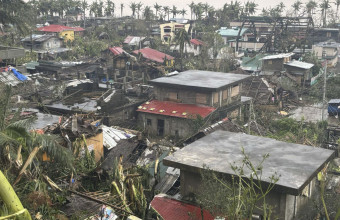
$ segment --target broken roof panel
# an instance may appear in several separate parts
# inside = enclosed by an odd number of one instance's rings
[[[300,194],[303,190],[323,167],[329,161],[335,156],[335,152],[331,150],[296,144],[283,142],[268,138],[224,131],[216,131],[208,135],[179,150],[172,155],[167,157],[162,161],[165,165],[193,172],[198,172],[202,169],[204,165],[215,171],[228,175],[235,175],[234,171],[230,165],[234,163],[235,166],[242,166],[244,159],[241,149],[243,147],[246,155],[248,156],[253,164],[259,164],[263,155],[267,154],[270,156],[263,161],[262,181],[265,185],[271,182],[270,178],[274,175],[279,175],[279,179],[275,187],[279,191],[294,195]],[[246,168],[244,171],[245,176],[249,177],[252,171]]]
[[[222,89],[237,83],[251,76],[248,75],[231,73],[214,72],[212,71],[192,70],[188,70],[169,77],[161,77],[150,81],[149,80],[150,84],[159,85],[167,85],[173,87],[199,88],[203,90],[215,91],[218,89]]]
[[[299,68],[303,69],[307,69],[306,70],[311,68],[315,65],[311,63],[308,63],[304,62],[293,60],[287,63],[285,63],[285,65]]]
[[[183,220],[201,219],[210,220],[214,220],[214,217],[206,210],[202,210],[200,207],[196,206],[177,200],[169,198],[168,198],[162,195],[159,195],[155,196],[151,203],[151,205],[164,220],[174,220],[178,219]],[[203,212],[203,217],[202,215]]]
[[[168,101],[163,101],[153,100],[149,102],[147,102],[138,107],[137,111],[140,112],[148,113],[153,114],[163,115],[181,118],[186,118],[193,119],[197,117],[197,115],[199,115],[203,118],[207,117],[209,115],[217,109],[212,107],[207,106],[203,106],[192,104],[187,104],[179,103]]]
[[[242,62],[240,67],[242,70],[249,71],[260,71],[262,66],[261,58],[265,57],[267,55],[260,53],[262,54],[257,54],[256,56],[252,57],[244,57],[242,58]]]
[[[293,53],[280,53],[282,54],[270,55],[266,56],[261,59],[262,60],[267,60],[276,59],[280,59],[290,57],[295,54]]]
[[[137,50],[133,51],[134,54],[138,55],[140,52],[144,58],[153,61],[160,63],[163,63],[165,59],[169,60],[173,60],[175,58],[169,55],[153,49],[149,48],[144,48]]]
[[[59,38],[53,35],[45,34],[42,35],[38,34],[32,34],[32,38],[31,36],[26,37],[20,41],[24,42],[27,41],[32,42],[30,41],[39,42],[43,42],[49,39],[54,37],[55,38]]]
[[[109,149],[109,150],[115,147],[120,140],[127,139],[134,137],[136,135],[126,133],[125,131],[119,130],[115,128],[103,125],[99,128],[101,128],[103,132],[103,145]]]

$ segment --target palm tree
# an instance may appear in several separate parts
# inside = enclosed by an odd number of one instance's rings
[[[323,27],[326,27],[327,23],[327,11],[330,7],[329,0],[323,0],[323,1],[320,5],[321,10],[322,14]]]
[[[336,8],[336,21],[338,21],[339,13],[340,0],[336,0],[335,2]]]
[[[308,17],[312,17],[313,12],[316,7],[317,7],[317,3],[313,0],[311,0],[306,4],[306,8],[308,15]]]
[[[137,6],[138,20],[140,17],[140,11],[142,8],[143,5],[140,1],[137,5]]]
[[[178,12],[182,15],[183,19],[184,17],[187,13],[185,12],[187,12],[184,8],[180,11]]]
[[[105,11],[105,15],[108,17],[114,14],[115,5],[111,0],[107,0],[106,5]]]
[[[175,38],[176,45],[179,45],[180,57],[181,71],[183,71],[183,56],[185,44],[190,44],[190,39],[188,34],[184,27],[176,33]]]
[[[191,13],[191,21],[193,19],[193,15],[195,6],[195,4],[193,1],[187,6],[189,6]]]
[[[129,6],[132,12],[132,17],[135,17],[136,10],[137,8],[137,4],[133,2],[132,4],[131,2]]]
[[[35,118],[30,118],[22,120],[18,120],[18,114],[12,115],[10,120],[8,112],[11,94],[11,86],[6,86],[2,92],[3,96],[0,100],[1,107],[0,110],[0,147],[0,160],[3,158],[11,159],[8,158],[16,158],[21,161],[20,158],[24,155],[29,155],[26,160],[24,165],[20,166],[20,171],[14,184],[18,182],[27,168],[35,159],[36,155],[40,152],[46,152],[55,163],[59,163],[73,169],[72,161],[73,162],[72,153],[67,149],[59,145],[59,141],[55,136],[33,133],[29,132],[30,125]],[[39,162],[37,162],[35,166],[39,166]],[[5,157],[5,155],[13,155],[11,156]],[[24,154],[20,153],[24,150]],[[17,164],[22,164],[19,161]],[[7,161],[11,163],[13,161]]]
[[[154,4],[156,19],[158,14],[159,10],[163,7],[161,6],[157,3],[155,5]]]
[[[124,5],[122,2],[120,5],[121,13],[121,17],[122,17]]]
[[[8,1],[10,0],[4,0],[0,1],[0,24],[7,25],[13,25],[18,28],[19,32],[27,32],[28,30],[28,23],[32,17],[28,15],[30,5],[25,3],[23,0],[14,0]],[[47,15],[48,8],[47,6],[44,10],[44,11]]]
[[[84,27],[85,29],[86,19],[86,10],[88,7],[88,5],[86,1],[84,0],[83,0],[82,5],[81,4],[83,11],[83,15],[84,23]]]
[[[168,6],[163,6],[163,10],[165,14],[166,15],[167,15],[169,21],[169,17],[170,9]]]
[[[194,12],[196,19],[201,20],[202,18],[203,11],[202,7],[202,3],[197,3],[199,4],[196,4],[194,8]]]
[[[172,15],[173,13],[173,18],[175,18],[178,12],[177,8],[174,4],[171,10]]]
[[[208,12],[210,7],[208,3],[206,3],[202,5],[203,10],[204,10],[206,18],[208,16]]]
[[[257,4],[254,2],[250,2],[248,6],[249,8],[248,9],[248,13],[251,15],[255,14],[257,9],[258,4]]]
[[[148,21],[150,21],[152,16],[152,11],[150,6],[145,6],[143,15],[145,20]]]
[[[296,0],[292,6],[294,11],[295,17],[299,16],[298,15],[298,13],[301,7],[302,3],[300,0]]]

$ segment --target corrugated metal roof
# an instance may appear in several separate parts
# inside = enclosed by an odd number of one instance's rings
[[[56,38],[57,38],[56,36],[52,35],[45,34],[41,35],[37,34],[32,34],[32,38],[31,40],[31,36],[26,37],[20,41],[23,41],[21,42],[28,41],[32,41],[30,40],[37,42],[43,42],[53,37]]]
[[[165,173],[164,177],[162,177],[160,182],[156,185],[155,190],[161,193],[167,193],[175,183],[176,182],[180,175],[180,169],[175,168],[171,167],[168,167]]]
[[[147,59],[160,63],[163,63],[166,57],[167,60],[172,60],[175,58],[169,55],[153,49],[149,48],[143,48],[138,50],[133,51],[134,54],[138,55],[140,52],[146,60]]]
[[[19,80],[12,72],[13,71],[6,71],[4,72],[0,72],[0,82],[1,82],[7,85],[15,86],[23,82]]]
[[[82,31],[86,30],[80,27],[70,27],[61,25],[57,25],[53,24],[51,25],[42,27],[37,29],[38,31],[47,32],[54,32],[54,33],[63,31],[68,30],[72,30],[76,32]]]
[[[110,127],[103,125],[99,128],[101,128],[103,132],[103,145],[109,149],[111,149],[116,146],[119,141],[123,139],[128,139],[134,137],[135,135],[124,132],[126,131],[119,130],[115,128]]]
[[[108,49],[115,55],[119,55],[125,53],[127,53],[120,47],[112,47]]]
[[[290,57],[295,54],[293,53],[283,53],[281,54],[271,55],[263,57],[261,60],[267,60],[274,59],[278,59]]]
[[[261,58],[265,57],[265,54],[257,54],[256,56],[252,57],[244,57],[242,58],[241,69],[248,71],[257,71],[261,70],[262,65]]]
[[[159,195],[155,196],[151,203],[151,205],[164,220],[188,220],[197,219],[214,220],[214,218],[208,211],[204,210],[203,209],[203,218],[201,214],[202,212],[202,211],[200,207],[196,206],[177,200],[165,197],[162,195]]]
[[[239,29],[241,28],[232,28],[220,27],[222,28],[218,30],[218,32],[221,36],[232,37],[237,37],[238,35]],[[241,36],[245,35],[244,34],[248,29],[246,28],[242,28],[240,35]]]
[[[191,39],[190,42],[191,44],[198,45],[204,45],[204,42],[200,41],[202,40],[195,39]]]
[[[315,65],[313,64],[304,62],[293,60],[285,64],[286,65],[294,67],[297,67],[303,69],[309,69],[313,67]]]
[[[327,103],[332,104],[340,104],[340,99],[332,99]]]
[[[182,118],[186,118],[193,119],[197,117],[197,115],[199,115],[203,118],[207,117],[209,115],[216,110],[215,108],[207,106],[203,106],[192,104],[186,104],[167,101],[163,101],[153,100],[149,102],[147,102],[138,107],[137,111],[139,112],[143,112],[153,114],[163,115]]]

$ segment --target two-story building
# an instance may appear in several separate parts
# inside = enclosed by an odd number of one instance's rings
[[[158,78],[148,82],[154,87],[154,99],[139,106],[137,110],[139,125],[145,129],[151,134],[162,136],[167,136],[186,137],[192,134],[198,126],[203,126],[199,122],[200,120],[209,121],[221,116],[231,115],[235,108],[230,108],[240,101],[240,93],[243,81],[250,76],[246,75],[196,70],[189,70],[171,76]],[[222,108],[224,111],[215,111]],[[236,106],[236,114],[239,112]],[[217,113],[212,116],[213,112]]]
[[[72,41],[74,40],[76,34],[80,35],[86,30],[80,27],[70,27],[61,25],[57,25],[53,24],[51,25],[50,25],[38,28],[38,31],[46,34],[50,34],[52,33],[64,39],[65,42]]]
[[[189,30],[190,24],[184,24],[173,22],[169,23],[161,24],[160,27],[161,39],[163,44],[171,44],[173,41],[175,36],[178,31],[179,30],[184,28],[187,32]]]
[[[339,44],[335,42],[330,40],[331,41],[321,42],[316,44],[312,46],[313,53],[319,58],[317,59],[323,59],[327,60],[328,64],[328,66],[330,66],[332,67],[336,65],[338,61],[338,52]]]
[[[271,208],[271,218],[283,220],[302,219],[313,219],[316,215],[317,210],[313,208],[319,200],[319,189],[317,175],[335,155],[335,151],[309,146],[283,142],[268,138],[239,133],[218,130],[192,143],[177,151],[173,154],[163,159],[164,165],[180,169],[180,194],[184,197],[191,195],[196,195],[208,188],[207,184],[203,182],[202,171],[209,169],[209,172],[216,172],[216,176],[227,185],[233,186],[229,181],[238,174],[239,167],[243,167],[241,176],[245,182],[253,180],[265,192],[270,186],[272,189],[265,197],[266,202]],[[259,166],[264,155],[269,155],[264,160],[260,169],[255,171],[249,168],[247,164],[251,163],[254,167]],[[255,208],[253,214],[262,219],[263,213],[262,209]],[[213,188],[209,190],[215,190],[219,192],[224,192],[228,193],[227,189],[220,189]],[[261,201],[258,201],[257,207],[261,207]],[[245,162],[245,154],[249,161]],[[253,174],[257,172],[258,178]],[[237,171],[232,167],[237,167]],[[278,180],[273,182],[273,178]],[[220,216],[226,218],[229,216]],[[219,187],[223,187],[222,183]]]

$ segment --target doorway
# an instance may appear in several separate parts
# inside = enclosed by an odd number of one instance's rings
[[[160,119],[158,119],[157,124],[157,130],[158,136],[163,136],[164,134],[164,120]]]

